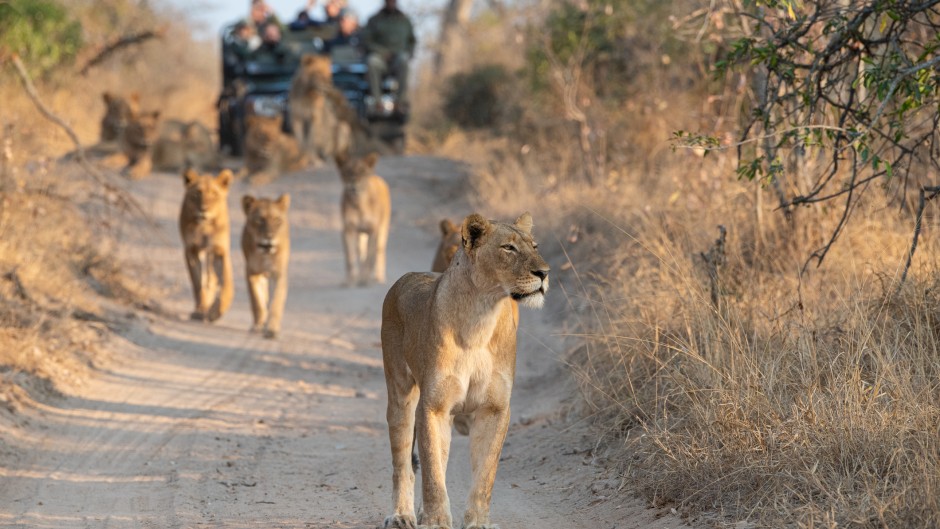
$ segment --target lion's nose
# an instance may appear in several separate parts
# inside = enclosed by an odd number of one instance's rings
[[[539,270],[534,270],[533,269],[532,274],[543,280],[548,276],[549,270],[547,269],[537,269]]]

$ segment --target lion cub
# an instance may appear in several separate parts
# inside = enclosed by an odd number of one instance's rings
[[[122,172],[126,176],[137,179],[142,178],[149,175],[152,169],[152,148],[159,135],[160,117],[161,111],[150,111],[148,112],[140,112],[133,114],[119,140],[121,151],[127,159],[127,164]]]
[[[306,166],[308,161],[306,156],[301,150],[295,138],[282,132],[282,126],[283,120],[280,116],[272,117],[257,115],[252,115],[245,118],[246,131],[245,140],[245,165],[242,173],[254,183],[264,183],[278,177],[282,172],[298,170]]]
[[[346,286],[359,285],[367,285],[371,280],[384,285],[386,278],[386,247],[390,224],[391,208],[389,188],[384,179],[374,173],[374,168],[378,160],[377,153],[372,153],[362,158],[352,158],[345,154],[339,154],[335,157],[344,185],[341,203],[341,211],[343,222],[343,239],[346,261]]]
[[[106,107],[106,110],[101,122],[100,135],[100,142],[104,143],[117,142],[119,141],[132,117],[139,112],[139,94],[135,92],[126,97],[107,92],[103,92],[102,97]]]
[[[190,319],[212,322],[220,318],[230,307],[234,293],[230,244],[230,225],[227,201],[229,188],[233,178],[231,171],[225,169],[217,175],[201,175],[190,169],[184,173],[185,192],[179,220],[186,262],[192,284],[195,301],[195,309]]]
[[[275,338],[280,331],[282,314],[288,291],[288,276],[287,272],[290,250],[289,225],[287,216],[290,200],[289,194],[283,194],[276,200],[261,198],[245,195],[242,199],[242,205],[246,218],[241,240],[242,249],[245,255],[247,279],[254,323],[251,331],[262,331],[265,338]],[[273,283],[273,297],[268,304],[269,282]]]
[[[384,528],[414,528],[417,524],[440,528],[453,527],[445,475],[452,417],[461,413],[468,416],[473,474],[463,528],[490,528],[490,499],[500,454],[509,424],[511,392],[515,370],[517,322],[514,318],[512,300],[533,308],[541,307],[548,289],[549,267],[540,255],[532,233],[532,217],[526,212],[512,224],[490,221],[475,213],[461,223],[461,245],[451,265],[442,274],[413,272],[403,275],[389,290],[383,304],[381,336],[388,400],[387,416],[393,466],[393,514],[385,520]],[[422,508],[420,520],[415,516],[414,499],[415,478],[411,463],[413,432],[416,431],[422,477]]]
[[[453,223],[450,219],[445,218],[440,221],[441,239],[432,263],[431,272],[443,273],[452,261],[461,243],[460,228]]]
[[[345,97],[333,86],[330,56],[318,54],[304,54],[301,59],[301,64],[292,80],[289,96],[289,103],[291,111],[292,130],[302,150],[318,157],[318,161],[322,161],[339,152],[346,152],[350,146],[350,125],[343,119],[347,105]]]

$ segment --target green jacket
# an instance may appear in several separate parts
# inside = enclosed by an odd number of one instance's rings
[[[368,52],[374,52],[386,57],[391,54],[406,53],[413,57],[416,39],[411,22],[408,17],[398,10],[390,11],[383,9],[370,18],[363,32],[363,41]]]

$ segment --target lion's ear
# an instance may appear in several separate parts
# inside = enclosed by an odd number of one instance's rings
[[[192,168],[187,168],[183,174],[184,183],[187,187],[193,184],[197,180],[199,176],[197,172]]]
[[[459,231],[458,227],[448,218],[446,218],[441,220],[440,225],[440,229],[443,235],[447,235],[451,233],[454,233]]]
[[[473,248],[478,246],[480,241],[491,229],[491,225],[489,221],[477,213],[474,213],[464,219],[461,229],[461,235],[464,248],[468,251]]]
[[[276,202],[283,212],[288,210],[290,205],[290,194],[285,193],[278,198]]]
[[[533,222],[531,214],[528,212],[524,212],[521,216],[517,218],[515,222],[515,226],[524,232],[530,234],[533,227]]]
[[[242,198],[242,207],[245,214],[247,215],[255,201],[254,197],[250,195],[244,195]]]
[[[371,152],[363,158],[363,162],[370,170],[374,168],[378,162],[379,156],[377,152]]]
[[[218,174],[216,178],[217,183],[223,188],[227,189],[231,183],[234,177],[232,171],[228,169],[225,169]]]

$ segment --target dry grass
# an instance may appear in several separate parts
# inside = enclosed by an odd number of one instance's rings
[[[621,137],[632,156],[611,168],[606,183],[590,189],[578,178],[579,149],[556,134],[497,138],[451,130],[439,137],[438,152],[473,164],[474,207],[490,216],[509,219],[523,209],[533,210],[538,237],[554,260],[555,293],[570,305],[563,329],[582,344],[569,362],[584,393],[585,413],[592,417],[602,441],[613,450],[626,487],[658,505],[671,505],[706,524],[744,521],[766,527],[940,527],[940,387],[940,286],[937,282],[936,218],[927,223],[908,283],[895,294],[914,223],[911,215],[895,211],[882,191],[874,189],[822,267],[800,271],[812,251],[822,245],[839,218],[837,208],[801,209],[791,225],[774,208],[771,192],[734,178],[734,158],[723,154],[703,158],[690,152],[671,152],[665,143],[669,131],[688,127],[695,95],[659,93],[629,103],[639,111],[614,117],[633,122]],[[718,307],[712,304],[709,270],[702,258],[717,236],[719,223],[728,229],[726,261],[718,271]],[[671,101],[666,109],[656,102],[659,97]]]
[[[57,162],[58,157],[73,148],[64,132],[39,114],[12,74],[0,80],[0,99],[5,103],[0,136],[10,139],[11,162],[0,163],[0,380],[0,405],[14,411],[25,403],[83,383],[90,368],[109,361],[103,344],[114,328],[123,324],[125,305],[152,305],[153,291],[140,282],[140,274],[115,258],[116,234],[131,219],[118,203],[75,164]],[[211,124],[215,118],[214,102],[218,89],[218,66],[212,45],[194,43],[185,20],[172,13],[155,13],[129,0],[97,2],[70,0],[64,4],[81,20],[90,44],[74,64],[37,84],[42,100],[74,129],[85,144],[97,142],[104,105],[100,96],[104,90],[123,94],[138,91],[144,110],[160,108],[167,118],[197,119]],[[106,43],[126,34],[167,25],[165,38],[119,52],[83,77],[75,72]]]

